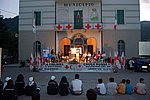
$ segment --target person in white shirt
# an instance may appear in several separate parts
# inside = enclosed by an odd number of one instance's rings
[[[76,79],[72,80],[70,90],[73,95],[78,95],[82,94],[82,82],[79,78],[79,74],[75,74],[75,78]]]
[[[110,95],[116,95],[117,93],[117,89],[118,87],[116,82],[114,82],[114,78],[109,78],[110,83],[109,81],[106,85],[107,94]]]
[[[98,79],[98,83],[96,87],[96,89],[98,92],[98,94],[103,95],[107,94],[106,93],[106,89],[105,84],[104,84],[102,79]]]
[[[131,59],[130,61],[129,59],[129,67],[131,71],[134,71],[134,65],[132,64],[136,63]]]
[[[144,79],[142,78],[140,78],[140,82],[136,84],[135,91],[135,93],[142,95],[146,95],[146,84],[144,83]]]

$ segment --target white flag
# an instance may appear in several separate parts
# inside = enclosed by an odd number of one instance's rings
[[[35,16],[34,14],[33,21],[33,26],[32,24],[33,29],[33,33],[36,33],[36,29],[35,20]]]

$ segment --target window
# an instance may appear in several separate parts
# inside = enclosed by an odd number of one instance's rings
[[[125,55],[125,42],[123,40],[119,40],[118,43],[118,55],[121,56],[122,54],[123,51]]]
[[[117,10],[117,24],[124,24],[124,10]]]
[[[81,10],[76,10],[78,11],[74,11],[74,29],[83,29],[83,11]]]
[[[36,11],[34,12],[35,24],[36,26],[40,26],[41,24],[41,11]]]
[[[37,56],[38,54],[41,55],[41,42],[40,41],[36,41],[35,43],[34,41],[33,47],[34,53],[35,51],[34,55]]]

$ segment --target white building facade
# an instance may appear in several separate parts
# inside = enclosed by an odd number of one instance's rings
[[[20,0],[19,13],[19,60],[24,60],[28,59],[31,53],[32,52],[36,51],[42,54],[42,49],[47,48],[54,49],[56,53],[60,51],[63,55],[67,56],[70,49],[75,47],[77,48],[81,48],[82,53],[86,51],[92,53],[100,51],[102,52],[105,51],[108,58],[110,51],[113,56],[116,50],[120,56],[123,51],[127,58],[132,57],[138,56],[138,43],[140,40],[140,9],[139,0]],[[115,23],[116,27],[113,27]]]

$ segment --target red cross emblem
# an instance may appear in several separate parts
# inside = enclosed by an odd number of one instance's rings
[[[88,23],[85,27],[86,29],[90,29],[91,27],[90,23],[89,25]]]
[[[66,70],[70,67],[68,65],[65,66]]]
[[[101,24],[96,24],[95,27],[97,29],[101,29],[102,28]]]
[[[69,23],[66,27],[69,31],[72,27]]]
[[[59,24],[55,27],[59,30],[61,30],[62,29],[62,25]]]

